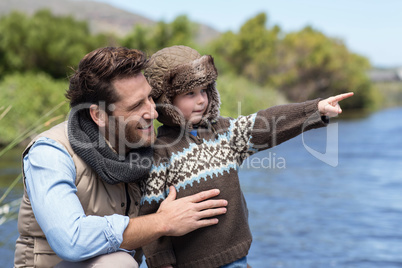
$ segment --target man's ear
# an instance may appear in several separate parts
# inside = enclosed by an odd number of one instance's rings
[[[89,109],[92,120],[100,127],[105,127],[107,123],[108,118],[107,114],[104,110],[100,109],[98,105],[94,104],[92,104]]]

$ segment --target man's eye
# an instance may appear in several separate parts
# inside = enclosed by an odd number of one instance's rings
[[[138,103],[136,104],[132,106],[131,106],[129,110],[132,111],[134,111],[140,108],[142,104],[143,103]]]

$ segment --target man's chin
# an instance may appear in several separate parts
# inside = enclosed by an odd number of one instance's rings
[[[143,147],[149,147],[153,145],[154,145],[156,138],[152,138],[150,139],[145,142],[144,143]]]
[[[134,142],[130,142],[128,145],[129,148],[136,149],[143,147],[147,147],[151,146],[155,143],[156,137],[157,136],[153,135],[150,137],[139,139]]]

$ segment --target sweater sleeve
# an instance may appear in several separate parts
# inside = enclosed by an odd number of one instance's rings
[[[162,157],[155,151],[154,160],[154,164],[151,169],[148,179],[142,183],[142,198],[141,202],[140,215],[144,215],[156,213],[161,203],[166,197],[168,193],[168,184],[167,182],[169,174],[169,163],[163,162],[160,160],[167,159]],[[166,237],[164,236],[142,247],[142,249],[146,258],[147,267],[151,268],[166,265],[174,265],[176,262],[176,258],[173,249],[170,237]]]
[[[318,103],[321,99],[317,99],[300,103],[281,105],[271,107],[260,111],[255,114],[238,118],[235,123],[237,127],[232,143],[237,148],[239,156],[239,165],[249,156],[259,151],[274,147],[308,130],[326,126],[329,121],[320,115],[318,108]]]

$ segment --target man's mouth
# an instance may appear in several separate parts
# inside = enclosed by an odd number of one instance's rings
[[[143,130],[147,130],[151,128],[152,128],[153,124],[152,123],[150,124],[138,127],[139,129]]]

